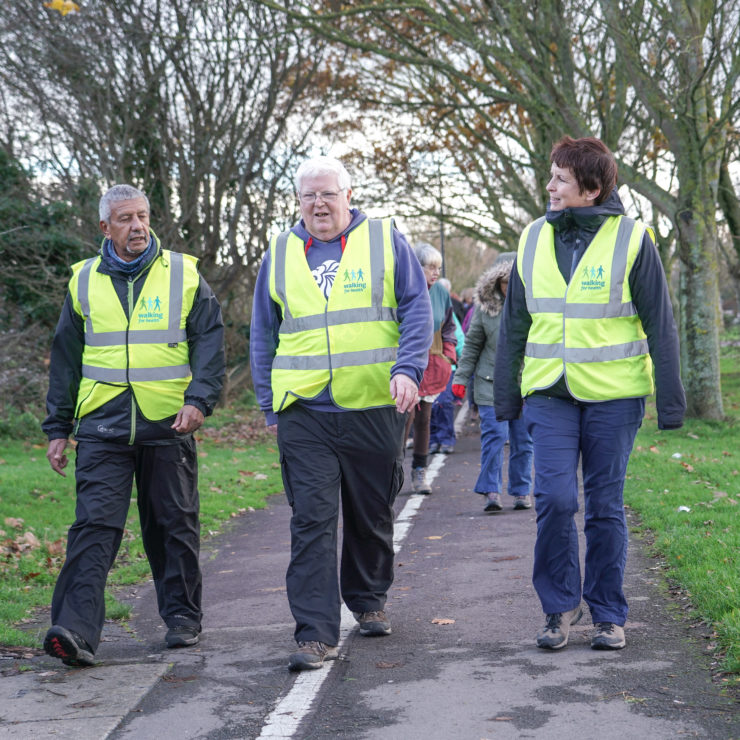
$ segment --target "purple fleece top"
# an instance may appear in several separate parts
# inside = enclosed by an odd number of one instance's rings
[[[400,336],[396,362],[391,369],[391,377],[399,373],[405,374],[419,384],[428,361],[428,351],[432,343],[433,329],[431,306],[424,273],[405,237],[393,227],[393,245],[395,253],[395,271],[394,280]],[[271,370],[279,339],[279,329],[282,319],[280,308],[270,297],[269,282],[271,252],[268,248],[259,271],[255,287],[250,332],[250,358],[252,378],[257,400],[268,425],[277,423],[277,416],[272,410]],[[340,233],[332,242],[323,242],[314,238],[306,256],[310,268],[317,283],[328,299],[342,254]],[[336,412],[346,411],[333,403],[328,385],[316,398],[297,401],[316,410]],[[351,209],[351,222],[343,234],[347,235],[368,217],[355,209]],[[302,220],[291,229],[305,244],[310,237]]]

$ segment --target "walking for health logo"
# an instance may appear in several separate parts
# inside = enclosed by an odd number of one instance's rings
[[[348,268],[344,269],[342,277],[344,293],[362,292],[367,289],[366,272],[361,267],[356,270]]]
[[[580,286],[581,290],[599,290],[604,288],[606,284],[605,275],[605,271],[602,265],[584,265],[581,270],[581,279]]]
[[[159,296],[141,296],[139,303],[138,321],[141,323],[153,323],[161,321],[164,317],[161,302]]]

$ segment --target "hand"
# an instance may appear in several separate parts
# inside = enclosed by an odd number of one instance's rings
[[[398,373],[391,378],[390,383],[390,392],[395,401],[398,413],[405,413],[411,409],[413,405],[418,402],[418,386],[412,379],[402,373]]]
[[[274,435],[277,435],[278,425],[276,424],[270,424],[272,425],[267,425],[266,428],[268,432]]]
[[[180,433],[186,434],[191,433],[198,429],[202,424],[204,420],[204,415],[197,407],[186,404],[179,411],[174,422],[170,427]]]
[[[466,391],[466,386],[461,384],[452,384],[451,389],[454,396],[460,399],[464,398]]]
[[[68,443],[67,438],[58,438],[50,441],[48,447],[46,455],[52,469],[62,477],[66,477],[66,473],[62,471],[68,465],[68,457],[63,453]]]

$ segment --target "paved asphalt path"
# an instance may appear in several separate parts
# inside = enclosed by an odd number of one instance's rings
[[[659,565],[644,554],[635,538],[631,544],[625,588],[631,608],[626,650],[611,652],[594,651],[589,648],[590,619],[572,629],[569,647],[555,653],[536,649],[533,638],[544,621],[530,579],[535,528],[535,511],[513,511],[508,500],[503,513],[483,514],[482,499],[471,491],[478,471],[479,441],[474,423],[467,422],[454,454],[444,458],[430,497],[424,497],[397,555],[396,576],[387,607],[394,628],[391,637],[363,638],[352,628],[342,646],[340,658],[322,670],[323,683],[315,697],[300,694],[302,683],[319,672],[296,675],[286,669],[294,631],[283,584],[289,549],[289,509],[282,495],[272,497],[266,510],[246,514],[210,544],[203,555],[205,620],[202,641],[196,648],[167,651],[163,645],[164,629],[157,615],[150,583],[123,595],[135,605],[129,631],[107,622],[95,668],[69,670],[44,654],[14,661],[0,650],[0,738],[148,739],[207,740],[270,737],[311,739],[346,738],[373,740],[610,739],[740,738],[740,702],[710,676],[705,634],[675,617],[677,610],[660,589]],[[298,726],[291,732],[267,720],[279,713]],[[397,500],[398,511],[414,499],[406,485]]]

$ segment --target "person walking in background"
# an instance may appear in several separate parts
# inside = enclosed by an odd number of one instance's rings
[[[455,398],[452,393],[452,372],[445,388],[433,402],[430,418],[429,454],[452,454],[456,443],[455,422]],[[450,291],[452,283],[446,278],[439,278],[438,283],[449,292],[453,303],[453,320],[455,324],[456,348],[456,354],[458,358],[462,355],[465,337],[456,313],[453,295]]]
[[[256,397],[269,427],[276,430],[285,492],[291,508],[291,554],[286,579],[288,601],[296,623],[294,635],[299,648],[288,656],[289,670],[319,669],[325,660],[337,658],[340,623],[340,595],[357,620],[361,636],[383,636],[392,633],[384,602],[393,580],[393,502],[403,483],[402,447],[406,413],[415,405],[432,338],[431,306],[423,271],[403,235],[396,229],[392,219],[370,219],[350,205],[352,193],[350,177],[340,160],[319,156],[302,163],[295,174],[295,186],[301,213],[301,222],[272,239],[256,280],[250,336],[251,366]],[[337,580],[337,535],[340,497],[342,502],[343,536],[339,584]]]
[[[470,322],[474,313],[474,294],[475,290],[474,287],[467,287],[461,293],[461,300],[464,311],[464,315],[461,321],[461,326],[464,333],[467,333]]]
[[[412,480],[412,487],[415,493],[430,494],[432,490],[426,476],[428,463],[431,408],[437,396],[445,390],[452,373],[452,366],[456,361],[456,338],[452,306],[449,294],[438,282],[441,273],[442,261],[441,253],[432,245],[425,243],[419,243],[414,246],[414,252],[423,270],[432,308],[434,336],[428,351],[428,363],[424,372],[419,391],[419,403],[410,410],[406,426],[406,438],[413,425],[413,454],[411,470]]]
[[[567,645],[570,626],[582,617],[581,595],[589,606],[595,627],[591,642],[593,649],[620,649],[626,646],[624,627],[629,608],[622,588],[629,538],[622,499],[628,458],[644,414],[645,397],[654,391],[654,368],[659,429],[681,428],[686,405],[680,374],[678,338],[662,264],[649,226],[626,217],[617,190],[617,165],[611,152],[601,140],[592,137],[577,139],[565,136],[552,147],[548,206],[546,215],[529,225],[522,234],[503,314],[494,379],[494,403],[498,420],[516,420],[522,411],[534,445],[537,533],[534,556],[533,582],[546,617],[536,641],[538,647],[555,650]],[[577,467],[581,460],[585,508],[585,574],[582,586],[574,515],[578,508]]]
[[[225,367],[221,310],[215,295],[198,272],[196,258],[164,249],[150,227],[150,205],[145,193],[129,185],[116,185],[102,196],[98,211],[104,237],[99,255],[76,264],[52,343],[46,420],[41,425],[49,440],[47,456],[53,471],[65,476],[67,439],[72,432],[76,439],[76,520],[69,531],[66,558],[55,587],[51,607],[51,624],[44,641],[45,652],[69,665],[92,665],[104,622],[104,587],[122,538],[135,478],[143,543],[151,567],[160,614],[168,628],[165,639],[168,648],[196,645],[201,631],[201,573],[199,563],[199,505],[196,444],[192,434],[212,411],[220,393]]]
[[[509,439],[508,494],[513,497],[513,509],[531,509],[530,493],[532,484],[532,442],[523,420],[498,421],[495,417],[493,380],[502,311],[511,270],[516,254],[510,251],[499,255],[491,268],[482,275],[475,288],[476,310],[470,323],[463,353],[453,379],[452,389],[455,396],[463,398],[470,380],[474,378],[474,398],[479,410],[481,434],[481,469],[474,488],[475,492],[485,496],[484,512],[497,512],[502,510],[503,472],[505,443]]]

